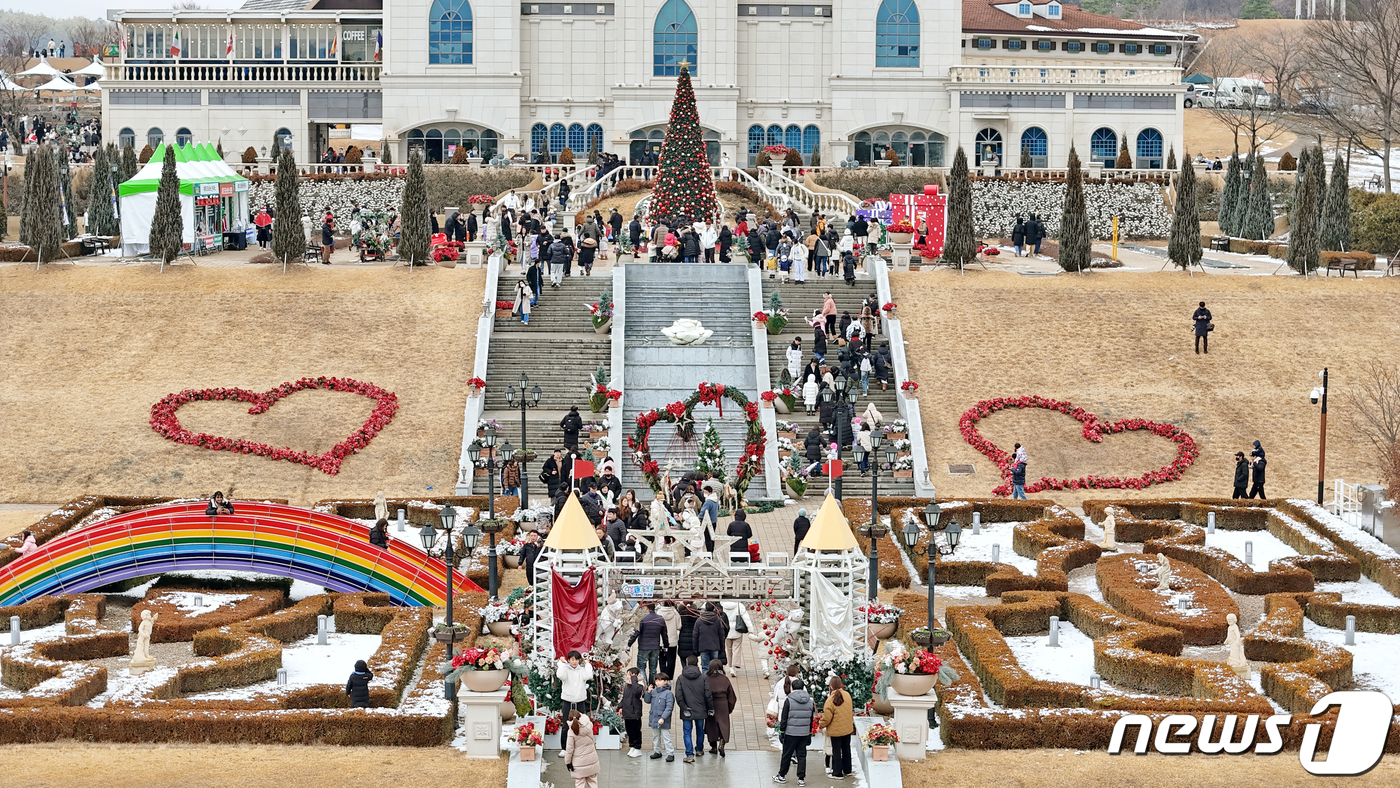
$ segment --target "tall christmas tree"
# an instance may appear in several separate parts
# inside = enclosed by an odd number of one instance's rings
[[[726,478],[727,470],[725,451],[712,419],[707,419],[707,426],[699,440],[695,470],[700,473],[723,482]]]
[[[661,150],[656,184],[650,204],[650,216],[675,220],[682,215],[692,222],[716,219],[716,194],[699,124],[695,98],[687,66],[681,65],[669,123]]]
[[[1304,148],[1299,163],[1299,170],[1302,174],[1290,218],[1287,260],[1290,268],[1301,273],[1309,273],[1317,268],[1319,256],[1319,237],[1318,222],[1320,206],[1325,196],[1324,170],[1321,148]]]
[[[87,213],[88,221],[88,231],[99,236],[112,236],[118,234],[120,230],[115,210],[116,205],[108,157],[108,147],[97,146],[94,156],[94,162]]]
[[[1241,236],[1251,240],[1265,240],[1273,234],[1275,227],[1272,198],[1262,156],[1251,155],[1252,165],[1247,164],[1252,170],[1252,174],[1247,185],[1242,190],[1247,189],[1248,202],[1240,230]]]

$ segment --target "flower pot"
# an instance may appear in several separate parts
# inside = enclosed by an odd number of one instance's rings
[[[950,635],[946,634],[942,635],[935,635],[930,638],[929,646],[932,648],[940,647],[948,642]]]
[[[773,402],[766,400],[761,400],[762,407],[767,408],[773,408]]]
[[[619,398],[609,398],[608,401],[608,408],[616,408],[620,406],[620,402]]]
[[[870,709],[877,714],[883,716],[888,717],[894,715],[894,707],[887,701],[882,701],[877,695],[871,698]]]
[[[436,263],[439,267],[450,268],[456,268],[457,260],[444,257],[444,258]]]
[[[774,401],[774,407],[777,412],[783,414],[787,414],[791,413],[791,409],[781,396]]]
[[[871,749],[872,753],[872,760],[877,761],[888,761],[890,746],[888,745],[872,745]],[[891,706],[891,713],[893,710]]]
[[[536,747],[522,745],[520,748],[520,761],[536,761]]]
[[[510,677],[510,671],[503,669],[498,670],[476,670],[464,672],[461,676],[461,682],[470,692],[493,692],[500,689]]]
[[[621,736],[620,732],[614,732],[610,727],[602,726],[595,738],[595,746],[597,750],[621,750]]]
[[[602,430],[590,430],[589,435],[590,439],[595,440],[600,438],[607,437],[607,432]]]
[[[792,451],[783,449],[781,449],[778,451],[780,459],[786,459],[792,455]]]
[[[902,233],[890,232],[888,235],[892,243],[899,244],[907,244],[911,243],[913,237],[913,233]]]
[[[454,643],[464,641],[468,638],[469,634],[465,628],[455,628],[451,629],[443,628],[435,628],[430,631],[431,638],[436,642],[449,643]]]
[[[612,319],[610,318],[601,324],[594,327],[595,333],[600,334],[606,334],[610,332]]]
[[[484,477],[488,476],[488,470],[485,468],[475,468],[474,472],[474,476],[479,477]]]
[[[934,686],[937,680],[936,674],[894,674],[891,685],[894,690],[905,696],[919,696],[927,694]]]
[[[487,628],[491,635],[502,637],[507,637],[511,635],[511,622],[504,620],[500,621],[487,623]]]
[[[545,733],[543,737],[544,739],[544,749],[561,749],[561,733],[555,733],[553,734]]]
[[[593,449],[592,453],[596,460],[601,460],[608,456],[608,451],[601,449]]]
[[[781,438],[785,437],[792,441],[797,441],[797,436],[795,432],[787,431],[778,431],[777,436]]]
[[[771,335],[777,335],[785,328],[788,323],[787,319],[776,315],[771,317],[765,324],[767,332]]]
[[[513,312],[509,309],[495,309],[495,317],[504,318],[508,318],[512,316]]]
[[[788,489],[794,498],[799,499],[803,497],[808,487],[808,482],[797,482],[790,478],[785,480]]]
[[[518,555],[507,555],[503,557],[506,568],[514,569],[519,568],[521,561],[521,557]],[[520,526],[524,526],[523,522]]]
[[[913,474],[913,470],[909,470],[896,470],[892,473],[894,478],[912,478]]]
[[[886,640],[893,636],[898,627],[898,622],[876,623],[868,624],[869,633],[881,640]]]
[[[877,168],[887,168],[893,164],[890,160],[881,158],[873,161],[874,166]]]
[[[513,702],[507,700],[500,703],[500,710],[501,720],[505,722],[513,720],[516,715],[516,709]]]
[[[917,394],[915,390],[903,390],[903,393],[906,399],[911,400],[917,400]]]
[[[890,440],[899,440],[904,439],[908,436],[906,432],[890,432],[885,434],[885,439]]]

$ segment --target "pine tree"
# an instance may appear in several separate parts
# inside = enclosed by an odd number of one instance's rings
[[[1347,251],[1352,245],[1350,222],[1351,214],[1349,199],[1348,168],[1339,151],[1336,156],[1332,172],[1332,176],[1323,205],[1319,237],[1320,249],[1330,251]]]
[[[1246,0],[1239,12],[1239,19],[1275,19],[1280,18],[1280,14],[1272,8],[1271,0]]]
[[[31,208],[33,204],[30,197],[32,193],[32,178],[36,163],[36,148],[31,147],[26,154],[21,211],[21,220],[18,240],[21,244],[26,246],[30,245],[30,237],[32,229],[32,213]]]
[[[88,221],[87,232],[101,236],[113,236],[119,233],[118,221],[113,209],[113,192],[107,148],[99,145],[94,154],[94,160],[87,213]]]
[[[683,65],[680,70],[666,135],[662,145],[655,188],[649,206],[651,216],[673,220],[683,216],[692,221],[706,221],[715,219],[717,199],[709,163],[701,136],[695,98],[688,69]]]
[[[1242,198],[1248,193],[1243,190],[1243,179],[1238,152],[1234,152],[1229,160],[1218,213],[1218,222],[1221,232],[1226,236],[1237,237],[1241,235],[1240,227],[1242,223],[1246,200]]]
[[[1169,239],[1168,256],[1173,263],[1184,269],[1198,262],[1203,257],[1203,251],[1200,241],[1200,226],[1194,169],[1187,154],[1183,160],[1176,186],[1176,203],[1174,209],[1173,223]]]
[[[281,260],[284,264],[301,260],[307,250],[307,242],[301,222],[303,211],[299,199],[297,167],[290,147],[280,149],[278,157],[274,193],[276,217],[273,225],[272,240],[272,251],[275,259]]]
[[[383,164],[392,164],[392,148],[387,139],[386,139],[381,142],[380,155],[380,162]]]
[[[1066,193],[1060,227],[1058,262],[1065,271],[1082,271],[1089,267],[1092,242],[1086,205],[1083,189],[1083,179],[1080,160],[1072,144],[1068,158],[1066,180]]]
[[[699,473],[723,482],[726,478],[727,472],[727,465],[725,451],[716,428],[712,419],[707,419],[707,426],[699,439],[695,469]]]
[[[1290,218],[1289,239],[1287,254],[1287,261],[1290,268],[1301,273],[1310,273],[1317,268],[1319,253],[1318,222],[1319,206],[1324,195],[1325,184],[1319,175],[1322,153],[1320,148],[1305,148],[1299,162],[1299,170],[1302,176],[1297,187],[1297,192]]]
[[[51,262],[58,257],[63,237],[59,189],[59,175],[55,149],[46,143],[38,147],[33,160],[33,173],[26,196],[26,203],[30,205],[28,218],[30,226],[27,245],[36,251],[38,261]]]
[[[4,197],[5,191],[8,187],[8,175],[0,176],[4,179],[4,183],[0,183],[0,241],[8,236],[8,209]]]
[[[977,247],[973,226],[971,185],[966,154],[960,145],[955,154],[953,164],[948,176],[948,208],[947,231],[942,259],[961,265],[973,261],[977,253]]]
[[[590,135],[590,147],[587,160],[588,165],[593,166],[597,166],[599,155],[598,135]]]
[[[183,248],[183,221],[180,202],[179,183],[174,146],[166,143],[162,164],[162,173],[157,192],[156,202],[149,233],[149,245],[151,254],[165,263],[171,263]]]
[[[216,152],[221,162],[224,158],[224,151],[222,147],[222,142],[221,137],[218,141],[216,148]]]
[[[1165,167],[1168,170],[1175,170],[1177,167],[1177,162],[1174,150],[1174,145],[1169,148],[1169,152]],[[1185,160],[1189,162],[1189,157]]]
[[[1132,169],[1133,165],[1132,158],[1128,150],[1127,139],[1126,135],[1120,139],[1120,149],[1114,165],[1116,169]]]
[[[412,265],[424,265],[430,263],[429,248],[430,235],[429,212],[426,191],[426,182],[421,150],[413,149],[409,155],[409,164],[400,209],[402,220],[398,256]]]
[[[1253,172],[1248,187],[1248,203],[1241,231],[1242,237],[1252,240],[1265,240],[1273,234],[1275,225],[1272,198],[1262,156],[1253,156]]]

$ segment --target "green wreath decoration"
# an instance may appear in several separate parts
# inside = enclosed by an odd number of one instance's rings
[[[746,419],[746,433],[744,449],[736,468],[734,488],[739,498],[743,498],[752,479],[762,468],[766,442],[766,433],[761,424],[758,407],[735,387],[701,382],[697,390],[683,401],[671,403],[665,407],[642,412],[636,417],[636,431],[628,439],[628,447],[652,490],[661,493],[660,466],[651,456],[648,440],[650,431],[658,422],[675,423],[681,439],[688,442],[694,438],[695,422],[693,411],[697,405],[704,404],[718,407],[722,416],[724,398],[729,400],[742,408]]]

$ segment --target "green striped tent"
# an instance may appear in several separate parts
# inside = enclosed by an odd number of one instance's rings
[[[196,236],[195,217],[196,200],[202,197],[219,197],[222,190],[226,204],[232,206],[229,215],[229,230],[244,230],[248,225],[248,198],[250,182],[232,170],[219,156],[214,145],[203,143],[174,146],[184,228],[184,243],[193,244]],[[121,198],[122,243],[125,254],[140,254],[149,251],[149,236],[164,159],[166,145],[162,143],[138,173],[119,187]],[[222,228],[203,228],[217,236]],[[233,195],[226,194],[231,186]]]

